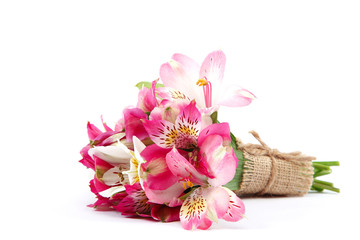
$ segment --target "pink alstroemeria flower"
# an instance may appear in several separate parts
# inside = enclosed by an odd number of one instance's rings
[[[166,120],[144,120],[143,124],[152,141],[159,146],[165,148],[170,148],[174,147],[182,149],[189,149],[193,148],[197,146],[197,137],[201,129],[201,115],[199,111],[196,107],[196,101],[191,101],[178,115],[174,123]]]
[[[232,107],[242,107],[250,104],[255,97],[252,93],[247,90],[235,85],[224,88],[222,85],[226,61],[225,54],[219,50],[211,53],[206,57],[201,66],[189,57],[181,54],[174,54],[169,62],[162,65],[160,69],[160,77],[165,86],[175,89],[183,94],[190,99],[195,99],[200,109],[207,108],[211,108],[211,112],[216,111],[220,105]]]
[[[213,124],[200,131],[201,117],[194,100],[179,114],[174,124],[164,120],[145,121],[144,125],[151,138],[158,146],[152,145],[145,148],[141,155],[145,161],[142,166],[140,174],[145,192],[150,201],[159,204],[165,204],[172,206],[182,205],[180,212],[180,219],[185,229],[208,229],[214,220],[223,219],[230,221],[237,221],[241,219],[245,210],[242,201],[230,190],[221,186],[232,180],[235,173],[238,161],[230,145],[230,129],[228,123]],[[184,195],[184,189],[190,189],[191,193],[182,203],[179,198]]]
[[[188,230],[197,229],[208,229],[212,224],[212,222],[218,222],[218,218],[234,222],[242,219],[245,212],[245,208],[241,199],[237,197],[235,193],[225,187],[220,186],[230,181],[234,176],[237,165],[237,160],[232,149],[225,142],[228,140],[220,139],[225,134],[217,135],[220,133],[216,131],[218,124],[213,124],[199,134],[206,140],[201,145],[199,143],[200,151],[196,159],[187,159],[174,148],[172,151],[167,154],[166,159],[167,164],[171,172],[180,179],[187,182],[187,186],[200,185],[191,188],[190,193],[182,204],[180,211],[180,220],[184,228]],[[226,124],[220,128],[227,128]]]

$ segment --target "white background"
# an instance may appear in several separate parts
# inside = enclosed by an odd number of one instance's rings
[[[0,93],[1,115],[0,133],[1,149],[1,196],[0,201],[1,233],[9,239],[41,238],[54,239],[119,239],[128,234],[133,238],[209,238],[230,237],[245,239],[276,237],[280,239],[299,238],[337,238],[343,236],[355,236],[358,223],[359,206],[357,194],[359,183],[359,102],[360,30],[359,5],[356,1],[132,1],[0,1]],[[297,198],[269,198],[245,199],[247,219],[234,223],[221,221],[208,231],[184,231],[179,222],[164,224],[146,220],[126,218],[115,212],[97,212],[85,206],[95,200],[87,185],[93,173],[77,162],[81,159],[79,151],[87,142],[86,124],[88,120],[99,125],[101,114],[110,127],[120,118],[124,107],[135,104],[137,91],[134,85],[140,81],[151,81],[157,78],[160,65],[169,60],[173,52],[183,53],[201,62],[208,53],[221,48],[227,55],[225,82],[239,84],[253,92],[258,97],[249,107],[235,109],[221,108],[219,120],[229,122],[233,132],[247,142],[255,142],[247,132],[255,128],[269,146],[285,151],[299,150],[325,161],[341,161],[341,167],[334,169],[332,176],[322,179],[332,181],[342,190],[341,194],[311,194]]]

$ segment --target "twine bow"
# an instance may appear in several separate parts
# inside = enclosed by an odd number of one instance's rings
[[[255,144],[243,144],[240,139],[237,139],[237,145],[239,149],[250,154],[258,156],[266,156],[270,158],[272,163],[271,169],[271,173],[268,181],[266,185],[263,190],[258,193],[258,195],[263,195],[268,192],[271,187],[276,179],[277,173],[277,163],[278,159],[284,160],[296,165],[301,166],[305,166],[308,162],[317,159],[312,156],[307,156],[298,151],[289,153],[283,153],[276,149],[271,148],[261,139],[259,135],[255,130],[249,131],[253,136],[261,145]]]

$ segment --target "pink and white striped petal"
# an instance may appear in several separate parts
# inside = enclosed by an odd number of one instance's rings
[[[193,148],[197,146],[197,138],[201,129],[201,115],[200,111],[196,107],[196,101],[191,101],[189,105],[185,107],[181,113],[178,116],[175,123],[175,126],[179,134],[176,141],[176,148],[189,149]]]
[[[176,126],[172,123],[164,120],[143,120],[143,125],[151,139],[155,144],[161,147],[166,148],[170,148],[174,146],[179,134],[175,127]]]
[[[180,210],[180,220],[184,228],[188,230],[197,229],[207,229],[211,226],[213,221],[217,222],[217,221],[223,217],[227,210],[229,201],[229,195],[223,188],[219,187],[201,187],[194,190],[184,202]]]
[[[245,212],[245,206],[241,199],[239,197],[238,198],[234,192],[225,187],[223,187],[227,192],[229,195],[229,204],[228,209],[224,216],[222,218],[227,221],[234,222],[241,220],[244,216]]]
[[[133,185],[125,185],[126,192],[128,195],[114,208],[118,211],[122,212],[123,215],[137,216],[138,215],[145,217],[150,217],[152,204],[148,204],[148,199],[145,194],[144,190],[141,187],[139,183],[137,183]]]

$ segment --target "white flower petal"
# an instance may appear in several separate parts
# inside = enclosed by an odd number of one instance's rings
[[[122,143],[119,144],[115,146],[111,145],[112,146],[100,146],[89,149],[89,154],[92,158],[94,155],[99,158],[113,165],[128,163],[132,156],[130,152]]]

